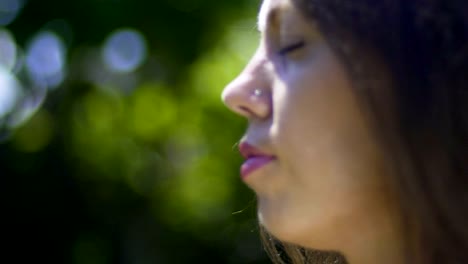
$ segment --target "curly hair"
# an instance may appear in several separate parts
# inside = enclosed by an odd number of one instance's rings
[[[316,23],[330,45],[347,68],[355,89],[372,118],[374,131],[386,152],[386,157],[391,163],[394,176],[392,187],[397,197],[405,224],[408,263],[468,263],[468,144],[468,2],[463,0],[292,0],[293,4],[312,22]],[[266,250],[276,263],[347,263],[339,253],[313,251],[278,241],[265,231],[262,236]],[[390,78],[384,78],[383,71]]]

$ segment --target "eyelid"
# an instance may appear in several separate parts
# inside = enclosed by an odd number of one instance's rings
[[[288,45],[283,48],[281,48],[278,52],[279,55],[282,56],[286,55],[288,53],[296,50],[305,46],[305,41],[301,40],[302,41],[295,42],[292,44]]]

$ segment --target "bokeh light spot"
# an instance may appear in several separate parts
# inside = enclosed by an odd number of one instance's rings
[[[17,16],[19,12],[23,6],[24,2],[23,0],[0,0],[0,25],[7,25],[11,23]]]
[[[18,127],[31,118],[43,104],[46,98],[47,93],[43,90],[30,90],[26,94],[23,89],[21,100],[18,101],[14,110],[9,117],[7,125],[11,129]]]
[[[223,39],[222,44],[206,53],[192,65],[192,78],[191,82],[194,86],[194,90],[202,96],[204,100],[210,100],[217,103],[222,90],[229,82],[235,78],[246,64],[258,46],[258,33],[251,29],[246,30],[245,22],[238,24],[229,29]],[[251,22],[253,25],[255,22]]]
[[[108,68],[113,71],[120,72],[129,72],[133,71],[141,65],[146,58],[147,54],[146,42],[142,34],[135,30],[131,29],[122,29],[113,33],[105,42],[102,53],[103,59]]]
[[[23,126],[18,129],[15,133],[13,140],[16,148],[21,151],[31,153],[37,152],[41,150],[49,144],[52,138],[53,132],[53,120],[51,116],[48,112],[44,110],[40,110]]]
[[[8,71],[4,68],[0,66],[0,121],[10,112],[12,111],[16,104],[21,92],[21,88],[20,83],[16,80],[15,76]]]
[[[13,70],[16,64],[17,58],[17,49],[15,41],[12,35],[9,31],[0,29],[0,64],[4,67],[9,70]]]
[[[43,88],[53,88],[61,84],[64,78],[64,71],[66,50],[61,38],[54,33],[45,31],[37,35],[32,41],[27,51],[26,60],[26,65],[31,79],[34,83],[36,85]]]
[[[136,90],[132,101],[130,115],[130,120],[131,126],[136,137],[144,140],[151,141],[165,135],[170,129],[170,128],[177,116],[177,111],[175,103],[171,96],[164,91],[163,87],[158,87],[158,85],[148,85],[140,87]]]

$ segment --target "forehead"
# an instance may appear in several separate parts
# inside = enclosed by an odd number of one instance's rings
[[[286,5],[290,3],[290,0],[264,0],[262,3],[259,13],[257,22],[259,31],[261,32],[265,32],[268,24],[268,20],[270,19],[273,14],[280,11],[282,6]]]

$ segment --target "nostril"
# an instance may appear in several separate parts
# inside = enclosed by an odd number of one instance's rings
[[[246,116],[247,117],[253,116],[254,114],[254,113],[250,108],[243,106],[238,106],[237,108],[239,113]]]

